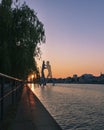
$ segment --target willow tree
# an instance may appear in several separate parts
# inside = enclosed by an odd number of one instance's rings
[[[9,27],[10,28],[9,41],[6,41],[6,44],[9,49],[8,49],[10,66],[11,66],[11,75],[20,78],[26,78],[27,75],[33,71],[36,71],[37,73],[37,65],[35,59],[35,58],[39,53],[39,49],[38,45],[39,43],[43,43],[45,40],[44,26],[43,26],[42,22],[40,22],[34,10],[30,9],[30,7],[25,3],[20,6],[21,5],[16,4],[16,6],[12,8],[12,3],[10,7],[11,11],[11,14],[9,18],[10,22],[9,24],[10,24],[7,28]],[[9,0],[4,0],[6,1],[5,3],[5,5],[7,1]]]
[[[11,4],[12,4],[11,0],[2,0],[2,1],[0,5],[0,72],[3,73],[10,74],[11,69],[10,56],[9,51],[10,53],[10,48],[9,44],[10,46],[11,33],[11,29],[12,17],[12,13]]]

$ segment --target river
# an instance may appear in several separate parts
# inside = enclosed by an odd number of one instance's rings
[[[54,86],[53,86],[50,84],[44,87],[39,87],[36,85],[31,84],[30,87],[35,94],[46,108],[53,117],[62,128],[64,130],[104,130],[104,85],[88,84],[57,84]]]

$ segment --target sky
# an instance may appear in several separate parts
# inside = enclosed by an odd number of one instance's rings
[[[41,69],[42,60],[49,61],[50,61],[51,67],[52,67],[53,77],[60,78],[60,77],[65,78],[70,76],[72,77],[75,73],[79,76],[86,73],[88,74],[92,74],[96,76],[100,75],[100,72],[104,73],[104,20],[104,0],[25,0],[26,2],[30,7],[31,8],[35,10],[39,19],[44,25],[46,37],[46,43],[41,45],[42,57],[41,61],[37,61],[39,64],[39,68]]]

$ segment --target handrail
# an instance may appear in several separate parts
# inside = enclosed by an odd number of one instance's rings
[[[4,74],[0,73],[0,119],[3,120],[4,116],[4,115],[6,108],[5,106],[8,106],[9,103],[9,105],[12,104],[16,103],[18,98],[19,98],[22,88],[24,84],[24,81],[20,79],[9,76]],[[7,81],[9,82],[6,82]],[[4,100],[5,99],[7,100]]]
[[[23,80],[10,76],[0,73],[0,76],[10,79],[19,81],[23,81]]]

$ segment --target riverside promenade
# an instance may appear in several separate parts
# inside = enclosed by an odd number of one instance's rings
[[[20,101],[17,113],[15,120],[13,121],[13,125],[11,126],[11,130],[62,130],[62,129],[56,122],[53,118],[45,108],[39,100],[26,85],[23,89],[22,98],[21,96],[21,101]]]

